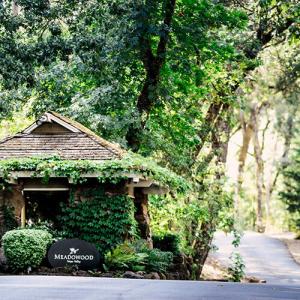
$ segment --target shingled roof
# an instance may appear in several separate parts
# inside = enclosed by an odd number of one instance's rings
[[[30,158],[40,156],[51,156],[58,155],[61,159],[76,160],[94,160],[99,161],[115,159],[120,159],[126,153],[117,145],[109,142],[100,137],[90,130],[79,123],[62,116],[54,112],[46,112],[35,122],[30,126],[21,132],[13,136],[0,141],[0,160],[11,158]]]

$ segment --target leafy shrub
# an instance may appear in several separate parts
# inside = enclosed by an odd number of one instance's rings
[[[103,190],[99,189],[90,190],[85,196],[89,199],[76,203],[72,199],[70,205],[68,206],[64,204],[62,207],[62,214],[59,218],[64,236],[68,238],[78,238],[94,244],[102,255],[103,254],[112,249],[135,233],[134,204],[132,199],[124,195],[116,195],[110,197],[104,194]]]
[[[164,233],[166,234],[159,235],[155,235],[152,237],[153,243],[154,248],[157,248],[163,251],[166,251],[171,252],[176,255],[180,253],[180,239],[178,235],[176,234],[168,233]]]
[[[173,253],[169,251],[162,251],[159,249],[153,248],[155,249],[150,249],[144,240],[139,240],[132,243],[132,247],[133,247],[136,253],[146,253],[147,255],[146,260],[145,262],[146,266],[145,270],[149,272],[166,272],[167,268],[169,267],[173,260]]]
[[[104,268],[107,270],[129,270],[136,271],[159,272],[166,272],[173,259],[173,254],[170,252],[165,252],[158,249],[149,249],[144,241],[140,240],[132,243],[126,243],[119,245],[112,251],[108,252],[105,256],[105,261]]]
[[[62,238],[62,232],[58,230],[54,227],[54,224],[50,221],[46,220],[44,221],[40,221],[37,223],[32,224],[28,225],[26,225],[25,229],[34,229],[46,231],[50,233],[53,237],[55,239]]]
[[[231,264],[228,269],[228,271],[230,275],[230,280],[234,282],[240,282],[243,278],[245,275],[245,265],[243,260],[240,254],[236,252],[234,252],[231,256],[230,258],[232,263]]]
[[[46,254],[48,246],[52,243],[52,235],[46,231],[42,230],[28,229],[18,229],[6,232],[2,238],[4,253],[7,259],[8,265],[12,268],[16,270],[20,270],[25,269],[29,267],[35,267],[39,266]]]
[[[109,252],[105,255],[105,269],[110,270],[145,270],[145,267],[147,255],[146,253],[137,253],[132,245],[128,243],[125,243],[118,245],[115,249]]]
[[[162,272],[162,273],[166,272],[173,260],[173,253],[171,252],[167,252],[159,250],[160,249],[153,249],[148,251],[148,255],[147,259],[146,270],[152,272]]]

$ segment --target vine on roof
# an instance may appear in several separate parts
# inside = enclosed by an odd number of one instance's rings
[[[83,174],[90,173],[97,173],[97,177],[100,183],[109,182],[116,183],[127,178],[128,173],[133,173],[155,181],[167,188],[181,193],[186,191],[189,189],[189,185],[184,179],[168,169],[160,166],[154,161],[135,154],[130,154],[119,160],[111,160],[100,162],[96,162],[85,160],[65,160],[61,159],[57,156],[33,158],[13,159],[8,159],[0,161],[0,177],[2,180],[4,185],[8,183],[9,179],[13,177],[12,171],[34,171],[32,177],[41,178],[44,182],[48,181],[50,177],[66,177],[75,184],[87,181]]]

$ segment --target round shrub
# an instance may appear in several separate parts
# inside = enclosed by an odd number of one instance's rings
[[[19,229],[6,232],[2,238],[2,242],[4,250],[4,253],[7,259],[8,264],[12,269],[19,270],[25,269],[29,267],[36,267],[40,265],[43,259],[46,255],[47,249],[50,244],[51,244],[53,239],[51,234],[45,230],[31,229]]]

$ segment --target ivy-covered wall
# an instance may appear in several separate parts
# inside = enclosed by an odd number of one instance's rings
[[[125,195],[125,184],[128,179],[128,175],[133,173],[144,178],[150,179],[164,187],[182,193],[189,189],[187,182],[181,177],[168,170],[157,165],[153,160],[132,154],[121,159],[101,162],[83,161],[74,161],[62,160],[58,157],[15,159],[0,160],[0,188],[4,188],[9,193],[14,193],[6,199],[15,208],[16,214],[19,218],[24,199],[19,197],[21,193],[13,194],[18,190],[18,186],[12,186],[10,182],[14,180],[14,171],[31,171],[32,178],[40,179],[43,184],[47,184],[54,178],[64,178],[72,184],[76,191],[72,196],[69,203],[65,204],[61,218],[62,229],[66,237],[77,237],[94,243],[103,254],[133,234],[137,228],[143,238],[151,241],[151,235],[149,225],[150,220],[147,207],[147,196],[140,193],[135,193],[136,214],[134,214],[134,200]],[[82,201],[86,196],[81,193],[87,187],[100,187],[110,184],[115,185],[113,190],[93,189],[93,195],[88,196],[88,201]],[[90,178],[86,178],[84,174],[97,174],[92,185]],[[123,191],[116,190],[117,185],[123,187]],[[136,227],[136,219],[140,224]]]
[[[2,204],[0,206],[0,238],[1,238],[3,234],[7,231],[14,229],[18,227],[18,224],[15,217],[14,208],[8,205]]]
[[[65,237],[82,239],[95,244],[99,251],[103,255],[120,243],[136,234],[136,222],[134,216],[134,200],[125,195],[109,195],[101,188],[94,188],[96,189],[85,190],[84,195],[85,201],[75,201],[74,197],[72,196],[69,204],[64,204],[62,208],[62,213],[59,219],[62,231]]]

